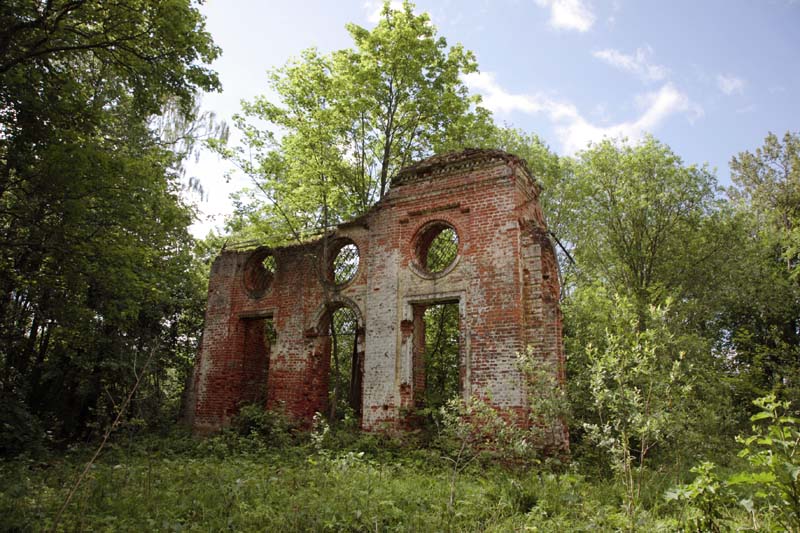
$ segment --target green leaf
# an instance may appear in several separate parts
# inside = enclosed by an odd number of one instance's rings
[[[731,476],[727,479],[727,483],[731,485],[748,484],[768,484],[774,482],[776,478],[775,474],[771,472],[740,472]]]

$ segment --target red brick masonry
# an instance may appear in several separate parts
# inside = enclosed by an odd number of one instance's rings
[[[196,432],[209,432],[225,426],[243,402],[264,401],[266,408],[281,407],[292,416],[309,421],[316,411],[325,412],[330,364],[329,311],[340,306],[350,306],[358,315],[358,372],[361,379],[361,425],[364,430],[399,429],[421,392],[419,341],[420,309],[429,304],[458,302],[460,312],[461,390],[465,398],[475,395],[489,399],[498,409],[526,412],[526,393],[515,356],[530,346],[537,357],[554,362],[559,380],[564,381],[564,360],[557,263],[538,198],[541,190],[523,160],[504,152],[492,150],[467,150],[427,159],[399,172],[386,196],[364,216],[339,226],[329,238],[292,246],[246,251],[223,250],[212,265],[203,339],[189,396],[189,419]],[[437,274],[428,273],[417,258],[421,235],[432,225],[450,226],[458,233],[458,256],[451,266]],[[360,260],[358,271],[350,282],[337,287],[330,281],[328,256],[346,241],[357,244]],[[262,259],[271,253],[275,261],[274,276],[259,268]],[[272,341],[263,341],[267,320],[273,324],[276,333]]]

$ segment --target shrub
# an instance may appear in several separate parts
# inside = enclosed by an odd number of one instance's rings
[[[38,453],[42,451],[46,434],[39,419],[31,413],[24,401],[17,394],[6,392],[0,392],[0,457],[12,457],[24,452]]]
[[[757,399],[753,403],[762,410],[751,417],[751,421],[762,423],[752,426],[753,434],[747,437],[740,437],[736,440],[745,446],[738,455],[745,458],[754,469],[736,474],[727,481],[732,485],[745,484],[755,486],[757,490],[755,496],[762,507],[787,531],[800,531],[800,419],[786,414],[791,402],[777,400],[774,394]]]
[[[665,500],[679,502],[686,506],[684,519],[683,521],[686,528],[693,531],[706,531],[715,533],[727,530],[726,511],[736,500],[725,482],[721,481],[714,471],[717,466],[707,460],[698,465],[692,468],[691,472],[698,474],[692,483],[670,489],[665,495]]]
[[[267,410],[260,404],[246,404],[241,407],[239,413],[232,419],[230,429],[236,436],[256,441],[252,444],[259,444],[268,447],[282,448],[300,440],[302,432],[296,423],[282,410]]]

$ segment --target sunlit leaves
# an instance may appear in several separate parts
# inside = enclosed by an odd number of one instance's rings
[[[473,129],[488,128],[485,110],[473,109],[476,99],[470,97],[459,75],[476,70],[475,57],[458,44],[449,48],[444,38],[438,36],[427,14],[414,15],[412,3],[405,3],[396,11],[387,2],[377,26],[372,31],[353,24],[346,26],[355,46],[324,55],[312,48],[269,75],[269,87],[277,96],[277,102],[263,96],[244,104],[242,112],[235,120],[244,137],[242,145],[231,148],[217,144],[216,149],[252,178],[255,187],[248,192],[248,202],[259,206],[238,208],[228,228],[240,235],[242,231],[254,233],[263,241],[275,244],[304,239],[340,222],[363,213],[387,192],[393,175],[405,165],[426,156],[452,136],[467,139]]]

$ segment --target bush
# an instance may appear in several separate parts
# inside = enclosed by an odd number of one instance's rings
[[[734,475],[727,482],[732,485],[745,484],[758,488],[755,495],[758,504],[786,531],[800,532],[800,419],[789,415],[790,402],[777,400],[775,394],[757,399],[752,402],[761,410],[751,417],[751,421],[761,423],[752,427],[753,435],[736,439],[745,446],[738,456],[745,458],[753,468],[749,471]]]
[[[746,512],[754,529],[800,532],[800,420],[787,414],[791,402],[779,402],[774,395],[768,395],[752,402],[762,410],[751,417],[754,424],[751,436],[736,438],[744,447],[738,456],[746,459],[751,468],[737,472],[723,480],[714,473],[715,465],[709,462],[704,462],[691,469],[697,476],[691,484],[676,487],[666,493],[665,498],[688,504],[689,508],[683,522],[688,528],[700,531],[722,531],[733,528],[733,524],[741,521],[741,515]]]
[[[11,392],[0,392],[0,457],[13,457],[24,452],[37,454],[43,451],[46,434],[39,419],[31,413],[26,404],[18,395]]]
[[[231,429],[240,436],[247,437],[255,437],[263,441],[268,447],[284,447],[295,441],[299,431],[298,427],[283,410],[266,410],[262,405],[254,404],[248,404],[241,407],[240,411],[233,419],[231,423]]]

